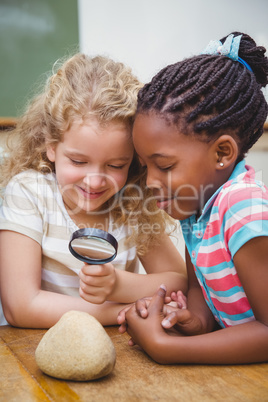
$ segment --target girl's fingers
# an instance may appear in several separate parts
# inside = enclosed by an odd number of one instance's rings
[[[183,293],[183,292],[179,290],[179,291],[171,293],[171,298],[172,300],[177,302],[178,307],[182,309],[186,309],[187,307],[187,298]]]
[[[121,310],[118,314],[117,318],[117,322],[119,325],[123,323],[124,321],[125,323],[125,319],[126,311],[128,311],[129,308],[128,308]]]
[[[170,296],[171,296],[171,300],[177,302],[177,293],[176,292],[172,292]]]
[[[137,299],[135,306],[136,306],[136,310],[140,317],[145,318],[149,315],[148,314],[147,303],[145,299],[139,299],[138,301]]]
[[[179,291],[177,295],[177,301],[178,307],[182,309],[186,309],[187,307],[187,299],[185,295],[180,291]]]
[[[135,344],[132,338],[130,338],[128,342],[129,347],[130,346],[134,346]]]
[[[127,326],[126,322],[123,322],[119,327],[118,329],[119,333],[123,334],[124,333],[127,331]]]
[[[149,311],[153,311],[162,312],[163,310],[164,303],[166,294],[166,286],[161,284],[159,288],[152,298],[151,302],[148,308]]]
[[[171,313],[164,318],[164,320],[162,320],[162,326],[167,329],[168,329],[174,326],[177,322],[177,312],[173,312]]]
[[[165,304],[169,304],[172,300],[170,296],[166,296],[165,299]]]
[[[172,312],[165,317],[162,321],[162,326],[167,329],[172,327],[177,324],[180,325],[185,325],[190,319],[191,313],[186,309],[179,309],[177,310]]]
[[[112,263],[107,263],[105,264],[99,265],[95,265],[85,264],[80,271],[80,272],[86,276],[88,275],[91,276],[106,276],[110,274],[114,269],[114,265],[113,267]]]

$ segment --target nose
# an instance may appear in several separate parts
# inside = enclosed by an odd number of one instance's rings
[[[154,174],[152,170],[148,169],[148,166],[147,169],[147,173],[146,184],[148,188],[153,189],[158,189],[162,188],[162,185],[160,180],[159,179],[158,175]]]
[[[105,174],[98,172],[92,172],[85,175],[83,182],[91,189],[99,189],[104,187],[106,183],[106,178]]]

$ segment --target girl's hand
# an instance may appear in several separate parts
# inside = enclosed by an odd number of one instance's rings
[[[192,313],[185,307],[180,309],[176,309],[166,315],[161,324],[162,324],[163,328],[168,329],[174,327],[175,330],[186,335],[195,335],[203,333],[203,329],[201,320],[197,316]]]
[[[171,293],[171,300],[175,301],[177,303],[177,307],[181,309],[186,309],[187,307],[187,298],[180,289],[179,291]]]
[[[140,299],[131,305],[126,307],[120,311],[117,318],[117,322],[120,326],[119,327],[119,332],[122,333],[126,332],[127,328],[126,315],[130,308],[136,308],[137,313],[141,316],[140,317],[146,318],[148,314],[147,309],[150,303],[151,299],[151,296],[150,298],[146,298]]]
[[[187,299],[185,295],[180,291],[176,292],[172,292],[171,299],[177,303],[178,308],[171,311],[166,314],[164,319],[162,323],[163,328],[168,329],[174,327],[175,330],[186,335],[195,335],[203,333],[203,328],[202,323],[199,317],[190,312],[187,308]]]
[[[161,324],[164,318],[164,313],[163,311],[166,291],[164,286],[162,285],[158,290],[151,300],[147,308],[148,312],[146,320],[140,316],[139,312],[136,308],[136,303],[126,312],[127,330],[128,334],[132,337],[129,341],[129,345],[137,344],[143,348],[150,355],[156,347],[159,340],[163,337],[167,336]]]
[[[147,297],[149,298],[143,298],[138,300],[130,306],[127,307],[120,311],[117,318],[117,322],[120,326],[119,327],[119,332],[122,333],[126,332],[127,329],[126,314],[131,307],[135,306],[137,314],[142,318],[147,318],[148,314],[148,308],[152,299],[152,297]],[[177,303],[171,301],[171,297],[165,297],[165,303],[166,303],[163,308],[164,317],[165,316],[173,311],[173,310],[177,304]],[[176,294],[174,291],[174,299]],[[185,301],[186,299],[184,295]],[[186,301],[185,304],[186,306]]]
[[[105,302],[114,290],[116,283],[116,274],[114,266],[110,263],[100,265],[91,265],[85,264],[79,272],[80,284],[79,295],[85,300],[91,303],[97,304],[101,304]]]

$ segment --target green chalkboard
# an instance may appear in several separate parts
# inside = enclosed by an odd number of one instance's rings
[[[50,72],[55,61],[64,56],[79,51],[77,0],[0,0],[0,80],[1,84],[0,93],[0,117],[10,116],[16,117],[20,114],[27,99],[32,95],[35,83],[41,80],[45,81],[48,72]]]

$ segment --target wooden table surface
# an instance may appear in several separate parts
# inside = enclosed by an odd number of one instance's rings
[[[113,341],[117,355],[116,364],[112,373],[106,377],[98,380],[83,382],[65,381],[56,379],[43,374],[35,362],[34,351],[46,330],[19,329],[3,325],[0,329],[0,401],[7,402],[17,401],[21,402],[36,401],[100,401],[104,402],[115,401],[142,401],[182,401],[186,402],[191,401],[268,401],[268,364],[259,364],[232,366],[175,365],[167,366],[160,365],[154,362],[141,350],[137,347],[128,347],[128,334],[120,335],[117,327],[109,327],[105,329]]]

